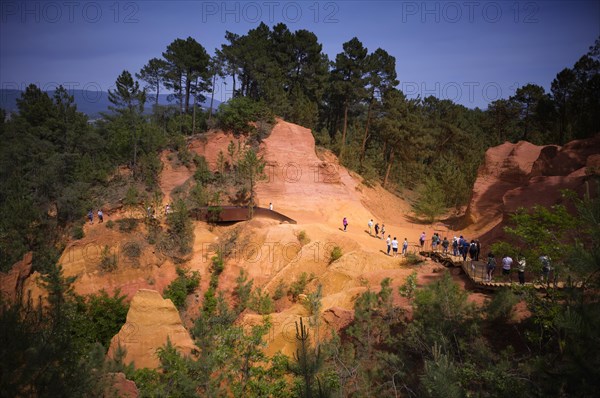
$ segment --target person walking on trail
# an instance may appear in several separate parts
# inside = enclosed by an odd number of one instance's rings
[[[506,278],[504,279],[508,278],[510,282],[511,280],[510,275],[511,271],[511,267],[513,262],[512,258],[510,256],[506,255],[502,260],[502,275]]]
[[[474,240],[472,240],[469,246],[469,256],[472,262],[473,261],[474,261],[476,257],[477,248]]]
[[[390,255],[391,247],[391,237],[389,234],[386,240],[387,249],[387,253],[388,257]]]
[[[448,254],[449,242],[447,238],[448,237],[444,237],[443,242],[442,240],[443,254]]]
[[[437,249],[437,233],[432,234],[431,243],[432,250],[434,253]]]
[[[402,255],[405,256],[407,255],[408,243],[407,238],[405,238],[402,247]]]
[[[543,255],[539,257],[539,260],[542,265],[542,270],[541,279],[542,283],[545,280],[549,282],[549,275],[551,268],[550,263],[550,259],[547,255]]]
[[[378,239],[379,237],[379,223],[376,223],[374,228],[375,230],[375,235]]]
[[[269,210],[273,211],[271,210],[273,210],[273,205],[271,201],[269,204]]]
[[[346,217],[344,217],[343,220],[343,229],[345,233],[347,230],[348,222]]]
[[[476,244],[476,251],[475,260],[478,261],[479,261],[479,257],[481,249],[481,245],[479,239],[475,240]]]
[[[526,261],[525,257],[521,256],[519,256],[517,261],[517,265],[519,284],[524,285],[525,283],[525,273]]]
[[[493,277],[493,273],[496,267],[496,261],[493,253],[491,251],[488,255],[487,265],[486,266],[487,272],[486,277],[486,281],[491,282]]]
[[[373,224],[373,220],[372,219],[368,222],[369,234],[372,235]]]
[[[91,210],[89,210],[88,215],[88,217],[90,224],[93,224],[93,217],[94,219],[93,211]]]
[[[458,256],[458,240],[456,236],[454,236],[452,244],[453,250],[453,254],[454,256]]]
[[[393,252],[393,257],[396,257],[398,253],[398,242],[396,237],[394,237],[391,243]]]
[[[421,248],[422,249],[423,249],[426,237],[426,236],[425,232],[421,232],[423,233],[421,234],[419,240]]]
[[[463,261],[466,261],[466,259],[469,249],[470,245],[467,239],[463,239],[462,251]]]
[[[382,223],[381,228],[381,237],[382,235],[381,239],[384,239],[385,237],[385,224]]]
[[[99,223],[102,223],[103,221],[103,213],[101,209],[99,209],[97,213],[99,221]]]

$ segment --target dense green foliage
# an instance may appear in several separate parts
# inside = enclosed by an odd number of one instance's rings
[[[125,297],[116,292],[112,297],[102,290],[99,295],[79,296],[73,293],[70,286],[73,280],[64,278],[60,267],[52,266],[43,281],[49,293],[48,304],[42,311],[36,308],[37,303],[28,302],[18,303],[9,307],[3,302],[0,314],[0,397],[30,396],[49,397],[60,396],[65,397],[100,396],[103,389],[102,379],[98,377],[104,372],[104,357],[111,339],[119,330],[124,323],[128,307],[124,302]]]
[[[52,97],[31,84],[17,101],[18,113],[9,116],[0,110],[0,265],[2,271],[32,250],[34,270],[40,271],[50,298],[44,308],[34,310],[34,303],[0,304],[0,396],[102,396],[102,375],[118,366],[137,382],[143,396],[224,396],[245,397],[378,396],[594,396],[599,376],[600,280],[600,199],[573,199],[579,216],[573,217],[564,206],[517,211],[507,232],[509,240],[495,249],[526,258],[529,269],[540,268],[539,256],[551,257],[553,278],[546,283],[543,295],[525,287],[503,291],[478,311],[448,274],[421,289],[412,275],[400,291],[413,308],[410,322],[394,303],[390,279],[384,279],[378,292],[369,290],[355,299],[355,321],[328,341],[320,341],[321,286],[307,291],[313,277],[303,273],[287,287],[282,280],[273,294],[254,287],[244,272],[237,278],[231,306],[218,286],[229,250],[218,251],[211,264],[211,277],[192,333],[199,351],[191,358],[182,357],[169,343],[158,352],[162,367],[157,371],[141,370],[105,361],[106,346],[125,321],[127,307],[120,293],[79,297],[71,291],[72,278],[64,278],[57,261],[69,236],[82,240],[84,215],[111,201],[106,189],[121,183],[123,204],[131,208],[162,205],[157,183],[161,169],[160,150],[171,149],[180,165],[196,166],[194,186],[179,188],[164,230],[150,215],[146,221],[147,241],[177,260],[191,252],[193,240],[192,211],[207,205],[217,219],[224,201],[253,205],[256,183],[264,178],[265,161],[256,154],[257,143],[267,134],[276,115],[311,128],[318,143],[334,151],[344,165],[361,173],[367,184],[379,181],[388,189],[415,189],[414,212],[432,222],[449,207],[464,205],[486,148],[503,142],[526,139],[537,144],[562,144],[571,139],[588,137],[600,132],[600,40],[571,67],[558,72],[549,92],[531,83],[517,89],[514,96],[491,103],[487,110],[472,109],[432,97],[409,99],[397,88],[396,59],[380,47],[371,52],[356,38],[349,39],[331,62],[315,35],[307,30],[291,31],[284,25],[260,25],[243,35],[227,32],[225,42],[211,59],[202,45],[192,38],[173,40],[159,58],[153,58],[135,75],[124,69],[109,92],[110,107],[101,120],[91,121],[77,109],[69,92],[60,86]],[[275,311],[272,299],[281,300],[286,292],[294,302],[301,299],[309,314],[308,325],[301,319],[296,326],[297,349],[292,359],[279,354],[269,358],[262,352],[271,323],[267,316],[259,325],[240,325],[235,321],[246,308],[265,315]],[[218,154],[216,172],[211,171],[205,159],[190,154],[185,136],[203,131],[208,125],[250,135],[249,146],[231,144],[226,152]],[[214,113],[198,110],[196,104],[215,89],[216,76],[231,76],[234,98]],[[182,272],[164,292],[180,309],[198,284],[199,277]],[[524,299],[532,316],[519,324],[508,325],[516,300]],[[99,257],[102,270],[109,273],[120,265],[107,245]],[[158,106],[157,97],[162,88],[169,90],[177,106]],[[138,227],[137,219],[118,220],[118,231],[129,234]],[[137,259],[141,246],[131,245],[124,254]],[[151,116],[143,112],[148,97],[156,101]],[[568,283],[565,289],[557,289],[557,278]],[[333,262],[342,255],[341,249],[331,252]],[[305,245],[309,240],[302,232],[297,238]],[[117,170],[127,164],[129,176]]]
[[[570,234],[559,235],[565,247],[553,260],[561,275],[568,274],[573,287],[559,290],[550,283],[542,294],[528,287],[503,290],[481,308],[468,300],[466,292],[446,273],[430,284],[419,287],[414,273],[398,291],[412,306],[412,318],[405,317],[405,308],[396,306],[390,278],[382,279],[379,291],[368,290],[355,299],[354,319],[349,326],[323,341],[320,336],[321,286],[307,292],[310,277],[302,273],[291,289],[295,295],[306,294],[302,301],[309,315],[296,323],[296,351],[290,359],[279,354],[268,358],[262,350],[272,324],[267,316],[260,325],[239,325],[236,321],[243,305],[227,304],[216,277],[205,293],[200,316],[196,319],[193,334],[199,352],[191,357],[182,357],[169,342],[158,353],[162,366],[157,370],[136,370],[123,364],[117,366],[135,381],[143,396],[325,397],[330,396],[423,396],[427,397],[500,396],[539,397],[594,396],[598,374],[600,312],[598,308],[600,229],[600,198],[574,199],[578,213],[576,217],[563,212],[561,208],[516,213],[509,230],[517,243],[536,253],[549,249],[548,242],[529,240],[530,231],[543,231],[552,226],[577,224]],[[124,321],[123,297],[117,294],[78,298],[70,292],[69,281],[63,278],[58,267],[45,278],[50,294],[48,310],[43,312],[5,308],[2,313],[2,342],[3,391],[10,395],[22,395],[24,390],[64,396],[93,395],[103,386],[94,375],[115,368],[103,363],[103,350],[93,343],[105,343]],[[252,283],[242,272],[235,287],[238,300],[245,301],[258,312],[266,313],[273,310],[268,294],[258,289],[251,293]],[[515,303],[523,299],[532,315],[519,323],[510,323]],[[223,259],[216,255],[211,272],[218,276],[222,271]],[[57,364],[60,371],[40,365],[49,362]],[[28,350],[27,360],[22,356],[26,346]]]
[[[177,268],[177,273],[178,277],[169,284],[163,293],[163,297],[170,299],[177,308],[181,310],[181,309],[185,308],[185,303],[187,296],[193,292],[198,286],[200,282],[200,274],[196,271],[189,273],[181,268]]]
[[[268,106],[264,103],[255,101],[246,97],[238,97],[231,100],[221,106],[216,114],[219,121],[220,127],[226,131],[231,131],[237,134],[254,134],[258,133],[258,129],[252,123],[257,121],[274,122],[273,116]]]

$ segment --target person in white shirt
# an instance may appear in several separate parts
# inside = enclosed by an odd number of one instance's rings
[[[510,256],[506,255],[502,260],[502,275],[507,276],[510,281],[510,275],[511,267],[513,262],[512,258]]]
[[[397,237],[394,237],[391,243],[393,252],[394,253],[393,256],[396,257],[398,253],[398,242],[396,238]]]
[[[372,235],[373,222],[372,218],[368,223],[369,230],[369,234]]]
[[[386,240],[387,248],[387,254],[390,255],[391,247],[391,237],[389,234]]]

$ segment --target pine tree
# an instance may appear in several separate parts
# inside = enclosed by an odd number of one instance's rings
[[[136,73],[136,78],[146,82],[147,86],[144,89],[155,93],[154,100],[155,98],[155,105],[158,105],[159,101],[160,89],[163,85],[165,81],[168,70],[168,64],[165,60],[157,58],[151,58],[147,64],[143,66],[139,73]]]

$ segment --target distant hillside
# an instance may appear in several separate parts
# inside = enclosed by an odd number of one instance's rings
[[[69,93],[74,96],[75,102],[79,111],[87,115],[92,119],[100,117],[100,112],[108,112],[108,107],[110,103],[108,99],[108,93],[103,91],[73,90],[69,90]],[[10,112],[17,112],[16,100],[21,96],[22,91],[11,89],[0,89],[0,108],[4,109]],[[176,101],[168,102],[168,94],[161,94],[159,97],[159,104],[164,105],[177,105]],[[146,105],[146,112],[150,113],[153,105],[155,101],[149,101]],[[208,109],[210,105],[210,97],[201,105],[203,109]],[[221,102],[215,99],[213,105],[213,109],[217,109]],[[46,91],[52,98],[54,91]]]

